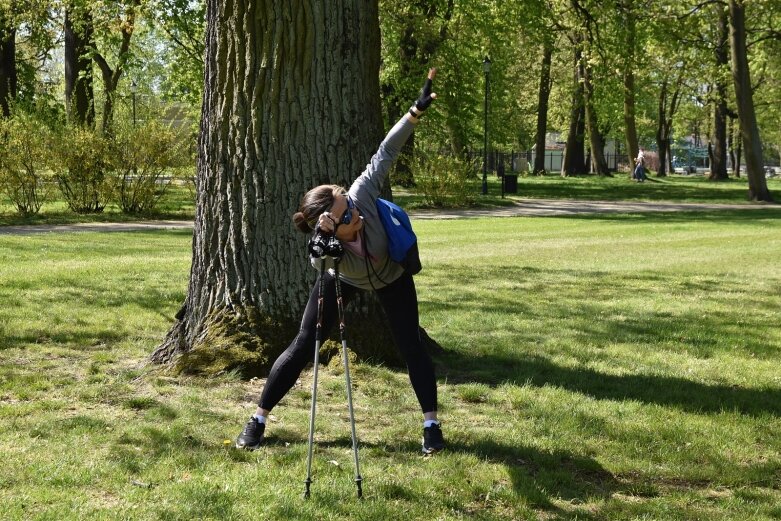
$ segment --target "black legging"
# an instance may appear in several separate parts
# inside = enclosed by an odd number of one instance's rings
[[[412,276],[406,273],[387,286],[376,291],[388,319],[394,342],[406,362],[411,383],[424,413],[437,411],[437,391],[433,364],[420,339],[416,290]],[[299,333],[290,345],[277,359],[272,367],[259,401],[259,407],[270,411],[292,387],[308,362],[313,361],[316,331],[319,276],[313,287],[303,317]],[[334,276],[326,272],[324,276],[323,336],[324,340],[338,319]],[[358,288],[342,282],[342,293],[345,306],[355,294]]]

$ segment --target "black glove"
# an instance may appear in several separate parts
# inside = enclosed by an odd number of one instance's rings
[[[341,257],[344,253],[344,248],[340,241],[333,235],[324,234],[318,227],[308,242],[308,250],[311,256],[317,258],[321,258],[325,256],[330,256],[336,258]]]
[[[436,72],[436,69],[431,69],[427,78],[420,92],[419,97],[415,102],[412,108],[410,108],[410,114],[414,117],[419,118],[426,109],[431,105],[432,101],[436,98],[436,94],[432,92],[432,84],[433,78]]]

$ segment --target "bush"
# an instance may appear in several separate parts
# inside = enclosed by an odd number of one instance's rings
[[[189,161],[188,150],[185,143],[173,129],[151,119],[141,126],[135,127],[124,125],[116,127],[110,145],[112,169],[115,173],[114,182],[114,191],[119,207],[126,213],[136,213],[152,211],[171,183],[182,172]]]
[[[46,168],[49,161],[48,128],[33,115],[18,110],[12,118],[4,120],[0,119],[0,190],[8,196],[21,216],[28,216],[37,214],[45,202],[50,199],[52,184],[50,177],[46,173]]]
[[[441,155],[433,155],[425,157],[417,157],[413,163],[414,175],[419,193],[423,196],[423,204],[439,207],[461,207],[473,205],[478,190],[476,173],[476,165],[474,161],[463,160],[457,157]]]
[[[98,131],[79,126],[67,126],[54,136],[55,140],[52,147],[55,160],[54,166],[55,176],[61,192],[71,210],[77,213],[101,213],[111,197],[112,188],[111,180],[106,174],[108,163],[108,151],[107,142]]]

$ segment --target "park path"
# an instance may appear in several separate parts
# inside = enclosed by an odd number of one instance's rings
[[[416,210],[408,212],[415,219],[454,219],[490,217],[543,216],[562,216],[584,214],[616,213],[676,212],[735,210],[776,209],[781,217],[781,205],[761,203],[729,204],[646,202],[566,200],[553,199],[522,199],[509,206],[475,209],[450,209]],[[144,221],[121,223],[84,223],[60,225],[34,225],[0,226],[0,235],[25,235],[49,232],[70,232],[87,231],[91,232],[120,231],[136,231],[164,229],[192,229],[193,221],[166,221]]]

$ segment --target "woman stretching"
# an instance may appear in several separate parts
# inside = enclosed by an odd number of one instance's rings
[[[344,250],[339,273],[345,305],[358,290],[375,291],[387,316],[395,345],[406,362],[410,380],[423,414],[423,453],[431,454],[444,448],[444,440],[437,417],[437,390],[433,364],[421,341],[419,334],[418,305],[414,281],[411,275],[389,257],[387,237],[377,212],[376,203],[388,172],[421,116],[436,97],[431,85],[437,69],[431,69],[417,101],[389,132],[365,169],[347,191],[336,185],[320,185],[306,193],[293,220],[298,230],[310,234],[318,228],[322,234],[332,235],[342,243]],[[261,394],[257,410],[251,417],[236,441],[236,448],[253,450],[259,447],[263,439],[267,417],[273,408],[293,386],[305,366],[313,357],[317,319],[318,286],[323,276],[323,332],[326,336],[337,319],[336,291],[333,273],[325,270],[318,276],[305,309],[299,333],[290,345],[275,361]],[[319,260],[312,257],[313,266]]]

